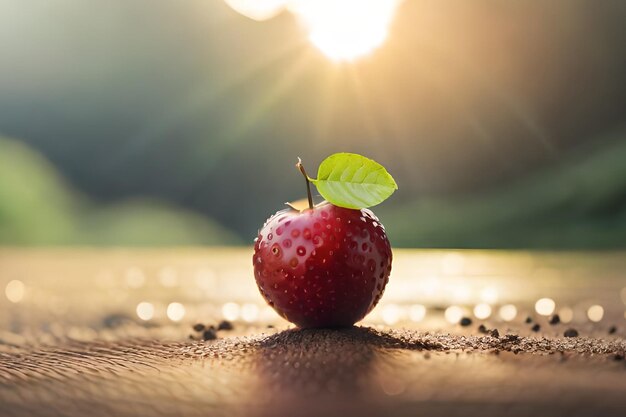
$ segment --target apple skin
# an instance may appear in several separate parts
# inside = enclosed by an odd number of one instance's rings
[[[300,211],[293,209],[281,210],[267,220],[255,241],[253,260],[255,279],[263,297],[282,317],[302,328],[323,327],[348,327],[364,318],[380,300],[388,281],[392,263],[392,253],[390,244],[383,226],[373,212],[367,209],[358,210],[339,207],[327,202],[313,208]]]

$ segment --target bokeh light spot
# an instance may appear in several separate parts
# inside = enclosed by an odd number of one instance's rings
[[[258,319],[259,313],[259,309],[257,305],[253,304],[244,304],[241,309],[241,316],[244,321],[249,322],[253,322]]]
[[[9,301],[15,303],[19,303],[23,299],[25,291],[25,286],[22,281],[16,280],[11,280],[7,285],[5,289],[5,295]]]
[[[553,313],[555,309],[556,306],[555,301],[549,298],[540,298],[535,304],[535,308],[536,312],[540,315],[547,316]]]
[[[142,320],[146,321],[151,320],[154,316],[154,305],[148,302],[141,302],[137,305],[136,309],[136,313],[138,317]]]
[[[446,320],[450,323],[455,324],[459,322],[463,316],[464,314],[464,309],[458,306],[450,306],[445,310],[444,315]]]
[[[506,304],[506,305],[501,306],[499,310],[499,315],[502,320],[506,321],[510,321],[514,320],[517,315],[517,309],[515,305],[510,304]]]
[[[424,319],[426,314],[426,310],[425,306],[418,304],[414,305],[412,305],[409,310],[409,317],[412,321],[416,322],[420,322]]]
[[[395,324],[400,320],[401,314],[400,308],[394,304],[390,304],[384,306],[381,311],[381,315],[382,319],[386,324],[391,325]]]
[[[186,311],[184,305],[178,302],[173,302],[168,305],[166,314],[169,319],[176,322],[182,320],[185,315]]]
[[[587,311],[587,315],[590,321],[594,322],[598,322],[601,321],[604,315],[604,309],[602,306],[598,305],[591,305]]]
[[[143,271],[139,268],[135,267],[129,267],[125,272],[125,280],[128,287],[133,288],[139,288],[144,285],[145,279],[145,275]]]
[[[481,303],[475,306],[473,311],[476,318],[480,319],[484,319],[488,318],[491,314],[492,310],[490,306],[485,303]]]
[[[224,304],[222,308],[222,313],[223,317],[227,320],[233,321],[238,319],[240,314],[240,307],[237,303],[231,302]]]

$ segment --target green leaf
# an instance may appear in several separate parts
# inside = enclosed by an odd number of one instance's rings
[[[338,153],[330,156],[321,163],[318,170],[318,179],[310,179],[316,186],[320,194],[328,201],[337,206],[355,209],[367,208],[378,204],[387,199],[398,187],[393,178],[382,165],[370,159],[360,155],[351,153]]]

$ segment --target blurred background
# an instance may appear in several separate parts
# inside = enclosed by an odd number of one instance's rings
[[[299,155],[312,174],[325,156],[342,151],[365,154],[386,166],[401,187],[392,198],[374,209],[387,228],[392,244],[399,247],[592,249],[626,247],[626,3],[620,0],[505,1],[501,0],[345,0],[341,1],[283,0],[0,0],[0,245],[247,245],[268,216],[306,193],[294,163]]]

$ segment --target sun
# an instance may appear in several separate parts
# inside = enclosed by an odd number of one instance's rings
[[[388,36],[389,28],[400,0],[293,0],[288,5],[288,9],[298,16],[304,26],[308,30],[311,43],[332,60],[339,61],[350,61],[369,54],[384,43]]]
[[[351,61],[370,53],[382,45],[387,38],[391,23],[398,5],[404,0],[225,0],[228,5],[240,13],[255,20],[268,20],[286,9],[296,15],[308,34],[309,41],[323,53],[331,59],[337,61]]]

